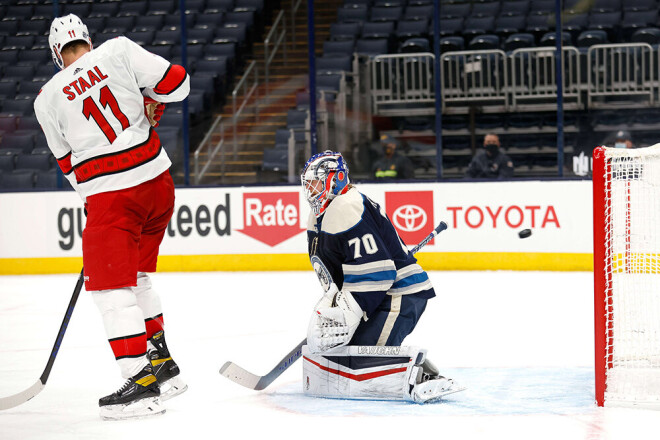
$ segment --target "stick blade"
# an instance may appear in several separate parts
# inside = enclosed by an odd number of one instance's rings
[[[0,410],[6,410],[20,405],[28,401],[34,397],[42,391],[45,386],[39,379],[36,383],[29,388],[23,391],[13,395],[6,397],[0,399]]]
[[[258,385],[261,377],[251,373],[236,364],[232,362],[228,361],[220,369],[220,374],[232,381],[247,388],[255,390],[259,390]]]

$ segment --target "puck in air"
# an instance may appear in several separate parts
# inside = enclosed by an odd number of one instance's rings
[[[523,239],[529,237],[532,235],[532,231],[529,229],[524,229],[520,231],[519,232],[518,234],[521,239]]]

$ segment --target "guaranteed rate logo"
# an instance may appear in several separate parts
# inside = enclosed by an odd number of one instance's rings
[[[300,217],[299,196],[298,192],[275,192],[273,193],[243,193],[244,228],[239,231],[269,246],[273,247],[305,230],[300,226]]]

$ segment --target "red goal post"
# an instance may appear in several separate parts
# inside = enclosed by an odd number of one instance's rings
[[[636,149],[596,148],[593,155],[594,289],[595,346],[595,392],[598,405],[660,408],[660,144],[652,147]]]

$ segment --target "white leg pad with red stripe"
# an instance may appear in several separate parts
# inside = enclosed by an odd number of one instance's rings
[[[421,378],[422,364],[426,355],[426,350],[417,347],[395,346],[345,346],[332,349],[321,354],[312,354],[307,346],[303,346],[303,390],[306,395],[318,397],[373,400],[401,400],[414,401],[412,390]]]

